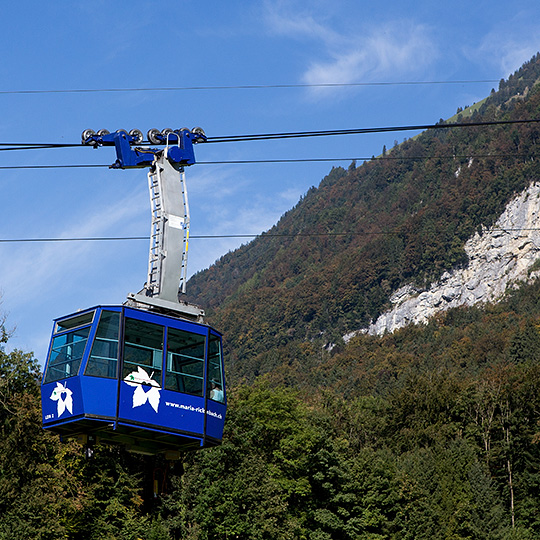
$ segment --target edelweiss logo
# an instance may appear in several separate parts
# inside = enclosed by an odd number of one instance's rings
[[[57,382],[55,387],[50,397],[50,399],[57,402],[57,415],[58,419],[65,411],[67,409],[70,414],[73,414],[73,401],[72,396],[73,392],[67,387],[67,381],[65,385],[59,382]]]
[[[145,370],[138,366],[138,370],[130,373],[125,377],[124,382],[130,386],[135,387],[133,398],[133,408],[143,405],[148,401],[157,414],[158,410],[160,399],[160,391],[161,389],[158,383],[151,378],[153,374],[149,375]],[[147,391],[144,390],[144,386],[151,386]]]

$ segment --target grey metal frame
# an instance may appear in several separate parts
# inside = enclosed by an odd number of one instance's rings
[[[151,210],[151,226],[147,281],[139,294],[129,294],[127,305],[144,308],[149,306],[163,310],[171,310],[182,314],[189,319],[203,322],[204,310],[195,305],[180,301],[179,294],[186,291],[190,218],[188,197],[184,171],[183,167],[170,161],[167,157],[168,146],[164,152],[160,152],[156,157],[148,174],[148,181]]]

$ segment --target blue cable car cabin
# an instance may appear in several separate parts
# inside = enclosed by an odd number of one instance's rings
[[[127,306],[99,306],[55,320],[41,388],[43,427],[66,437],[90,435],[99,442],[124,445],[128,450],[150,454],[182,451],[218,445],[222,438],[226,409],[221,335],[209,326]]]

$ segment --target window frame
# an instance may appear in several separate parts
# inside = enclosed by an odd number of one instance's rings
[[[104,308],[100,310],[99,318],[96,322],[96,329],[92,341],[91,347],[89,350],[88,357],[83,375],[85,376],[109,379],[117,379],[119,370],[120,342],[121,332],[122,316],[121,311],[112,309]],[[89,373],[89,368],[93,367],[92,361],[94,348],[98,341],[103,342],[116,343],[116,357],[100,357],[96,355],[95,358],[99,358],[109,365],[111,364],[111,359],[115,361],[114,375],[102,375],[95,373]],[[116,315],[118,319],[117,335],[116,339],[112,338],[99,337],[100,325],[102,324],[104,315]]]
[[[163,388],[163,373],[164,347],[166,336],[167,325],[157,323],[140,317],[134,317],[124,314],[122,325],[121,344],[121,371],[118,372],[118,379],[124,381],[127,376],[132,373],[139,367],[143,369],[152,369],[154,371],[148,374],[151,379],[158,383],[160,388]],[[145,345],[134,343],[128,343],[126,337],[127,333],[125,328],[129,321],[133,321],[140,324],[153,326],[161,329],[161,350]],[[136,361],[126,360],[126,347],[131,347],[136,350],[145,350],[152,351],[151,360],[151,364],[144,364]],[[156,368],[156,352],[161,352],[159,366],[159,368]],[[159,376],[154,375],[159,369]]]
[[[43,384],[47,384],[74,377],[79,375],[83,361],[92,333],[92,326],[95,319],[95,314],[97,310],[93,309],[86,312],[76,314],[56,320],[54,324],[54,331],[51,339],[45,368],[43,376]],[[67,337],[87,329],[86,337],[78,342],[84,341],[84,346],[78,358],[68,360],[60,362],[55,362],[60,353],[53,359],[53,354],[55,350],[55,341],[61,338]],[[68,365],[77,367],[68,374],[66,373],[60,377],[51,374],[51,369],[58,369],[59,365]],[[83,323],[74,325],[67,328],[61,326],[63,322],[67,321],[81,319]],[[56,347],[57,350],[60,347],[66,347],[70,344],[66,342],[65,344]],[[83,318],[90,315],[90,320]]]
[[[226,404],[226,398],[224,368],[223,347],[222,338],[219,334],[209,328],[209,332],[207,344],[206,363],[206,370],[207,368],[206,378],[207,394],[208,398],[214,402]],[[211,366],[210,348],[212,343],[217,343],[219,348],[218,355],[219,359],[218,366],[220,381],[212,380],[210,372]],[[221,396],[219,399],[212,398],[212,384],[220,384]]]
[[[208,338],[207,333],[191,332],[183,328],[178,328],[171,325],[167,326],[166,339],[165,364],[164,375],[164,384],[163,388],[169,391],[200,397],[204,397],[205,377]],[[175,353],[169,351],[169,337],[171,333],[180,333],[197,336],[200,338],[198,346],[202,345],[202,358],[194,356]],[[192,364],[200,363],[200,375],[191,373],[186,373],[179,371],[172,370],[172,359],[169,355],[174,355],[179,356],[193,360]],[[171,388],[172,385],[167,383],[168,375],[172,373],[178,382],[178,376],[182,381],[183,386],[186,386],[183,381],[184,377],[200,380],[200,392],[195,392]]]

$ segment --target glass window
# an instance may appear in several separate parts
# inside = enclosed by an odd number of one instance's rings
[[[172,328],[169,328],[168,332],[167,347],[167,366],[165,378],[165,389],[187,393],[199,396],[203,395],[204,360],[205,348],[205,336]]]
[[[86,313],[74,316],[63,320],[56,323],[55,334],[68,330],[87,325],[92,323],[95,311],[91,311]]]
[[[224,389],[222,373],[222,358],[221,341],[218,336],[211,335],[209,343],[208,360],[208,387],[209,397],[215,401],[224,402]]]
[[[157,382],[161,388],[162,363],[163,349],[163,327],[158,325],[134,319],[126,318],[125,323],[124,350],[123,379],[131,375],[135,376],[140,372],[139,368],[143,369],[149,378]]]
[[[95,338],[92,347],[89,360],[86,368],[85,375],[109,378],[116,378],[117,372],[117,367],[120,312],[102,311]]]
[[[90,329],[90,325],[57,336],[53,339],[49,361],[44,379],[44,383],[48,383],[77,375],[85,349]]]

